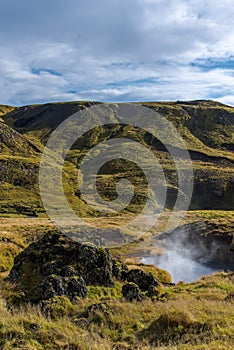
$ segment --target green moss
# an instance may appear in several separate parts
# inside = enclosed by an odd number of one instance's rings
[[[122,298],[122,294],[121,292],[123,283],[122,283],[119,281],[115,281],[114,286],[114,287],[93,286],[89,286],[87,287],[88,291],[88,298],[95,300],[105,301],[110,300],[114,300]]]

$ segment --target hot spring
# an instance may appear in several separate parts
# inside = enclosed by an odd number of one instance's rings
[[[153,264],[169,272],[174,283],[178,283],[179,281],[190,282],[194,281],[206,275],[223,270],[226,271],[234,271],[234,240],[232,234],[219,233],[216,227],[212,226],[204,225],[204,222],[198,222],[193,224],[187,224],[174,230],[173,232],[167,232],[159,236],[155,237],[155,245],[163,249],[164,253],[160,255],[152,255],[141,259],[141,262],[147,264]]]
[[[178,283],[179,281],[190,282],[194,281],[205,275],[215,272],[216,270],[211,267],[203,265],[200,263],[192,260],[186,257],[181,256],[177,251],[168,250],[164,257],[158,257],[154,256],[144,258],[140,261],[146,264],[153,264],[169,272],[171,276],[174,283]]]

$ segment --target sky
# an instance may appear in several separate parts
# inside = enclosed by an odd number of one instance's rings
[[[0,104],[23,105],[56,101],[90,100],[123,102],[128,101],[150,101],[212,99],[234,106],[234,0],[75,0],[0,0]]]

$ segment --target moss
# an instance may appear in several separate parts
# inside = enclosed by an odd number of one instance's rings
[[[48,300],[43,302],[43,309],[46,314],[54,319],[58,319],[63,317],[68,316],[72,317],[75,316],[75,307],[68,297],[64,296],[56,296]]]
[[[115,281],[114,286],[114,287],[93,286],[89,286],[87,287],[88,291],[88,298],[90,299],[103,301],[108,300],[117,300],[121,298],[122,297],[122,293],[121,293],[123,282],[117,281]]]

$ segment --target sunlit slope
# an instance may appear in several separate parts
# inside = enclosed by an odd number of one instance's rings
[[[190,153],[194,170],[194,191],[190,209],[222,209],[229,210],[234,208],[234,154],[233,149],[234,127],[234,108],[211,101],[193,101],[191,102],[159,102],[141,103],[142,105],[153,109],[172,122],[182,137]],[[79,101],[67,103],[53,103],[42,105],[23,106],[19,108],[1,107],[3,121],[1,129],[1,163],[6,165],[1,169],[1,189],[0,200],[2,213],[37,215],[44,211],[40,200],[38,184],[38,171],[40,159],[40,153],[50,134],[63,121],[72,114],[88,108],[96,103]],[[164,172],[168,185],[166,206],[172,209],[178,192],[178,186],[174,162],[166,147],[144,130],[121,124],[117,117],[112,117],[112,124],[92,129],[75,142],[66,159],[64,171],[64,186],[69,201],[75,210],[85,215],[89,214],[97,216],[100,214],[98,207],[92,208],[84,203],[80,194],[77,182],[79,164],[88,151],[101,142],[115,138],[123,138],[137,141],[154,153],[159,160]],[[116,198],[116,183],[122,178],[126,178],[133,183],[135,191],[132,201],[125,211],[130,213],[139,212],[143,207],[147,199],[147,182],[141,169],[129,161],[112,161],[108,162],[100,170],[97,182],[98,190],[105,199],[112,200]],[[16,143],[12,144],[12,134],[17,131]],[[7,177],[3,171],[3,168],[8,169]],[[10,136],[4,137],[6,130]]]

